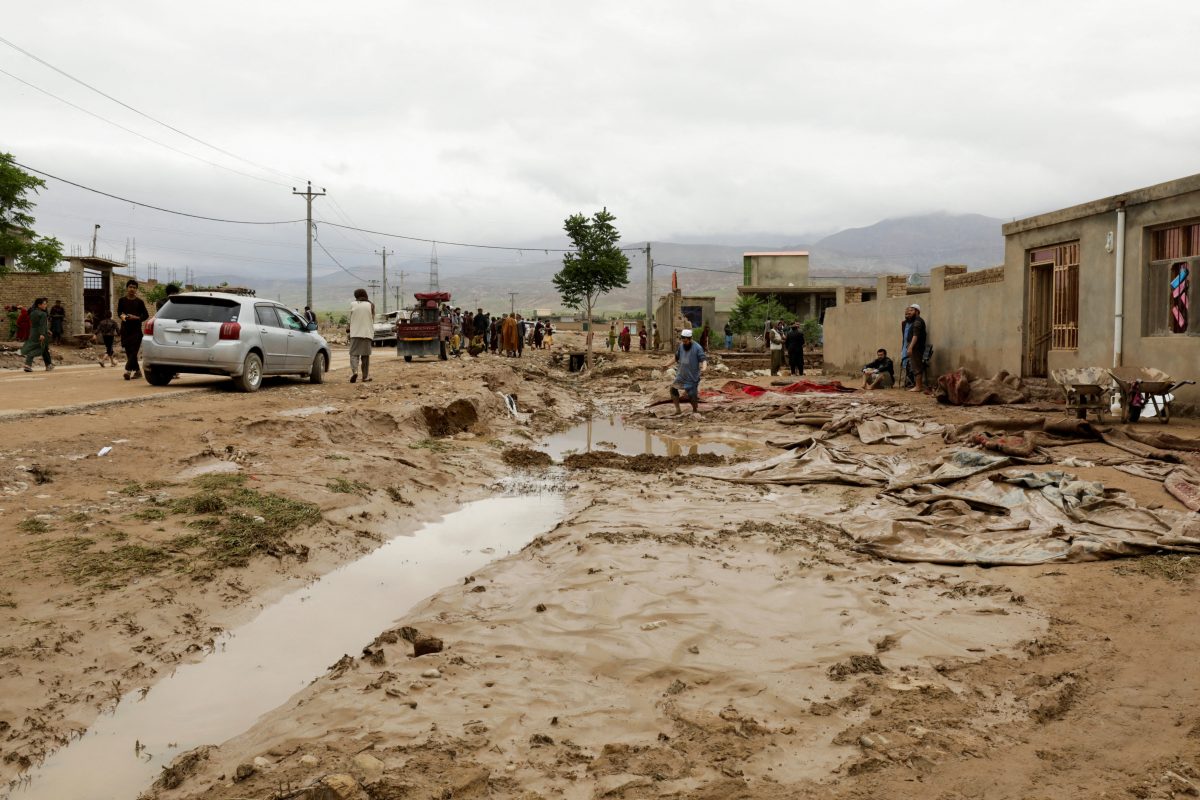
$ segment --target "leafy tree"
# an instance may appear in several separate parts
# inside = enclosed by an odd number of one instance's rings
[[[45,181],[33,176],[16,166],[12,154],[0,152],[0,256],[15,256],[17,263],[0,265],[0,276],[13,269],[43,273],[51,272],[62,259],[62,245],[56,238],[38,236],[32,228],[35,220],[31,213],[35,204],[27,195],[45,187]]]
[[[612,223],[617,219],[605,208],[588,218],[578,212],[564,221],[564,229],[571,240],[574,251],[564,255],[562,269],[553,276],[553,281],[566,307],[585,310],[588,324],[586,355],[588,367],[592,365],[593,309],[598,298],[604,293],[628,285],[629,262],[627,256],[618,247],[620,234]]]
[[[823,331],[823,327],[817,318],[808,318],[801,324],[801,329],[804,336],[806,345],[811,346],[815,346],[822,343]]]
[[[735,333],[761,335],[767,319],[774,321],[781,320],[789,324],[796,319],[796,315],[788,311],[774,295],[763,296],[757,295],[740,295],[730,314],[730,325]]]

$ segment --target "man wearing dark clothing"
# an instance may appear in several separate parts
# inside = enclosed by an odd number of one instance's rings
[[[51,335],[55,344],[61,344],[62,338],[64,333],[65,319],[66,312],[61,300],[56,300],[55,304],[49,309],[49,322]]]
[[[926,325],[920,314],[920,308],[918,304],[913,304],[908,307],[912,312],[909,328],[907,347],[907,353],[909,361],[909,367],[914,378],[915,386],[909,391],[920,392],[924,391],[924,357],[927,341],[927,332]]]
[[[795,321],[785,338],[785,345],[791,375],[804,375],[804,353],[805,339],[800,327],[800,323]]]
[[[490,321],[487,315],[480,309],[478,309],[474,318],[474,331],[476,335],[487,337],[490,330]]]
[[[126,354],[126,362],[124,379],[139,378],[143,375],[137,360],[142,339],[142,322],[150,316],[148,310],[143,300],[137,296],[138,284],[136,280],[131,279],[126,282],[126,294],[117,301],[117,316],[121,323],[121,342]]]
[[[171,297],[177,294],[181,291],[178,285],[171,283],[166,286],[164,290],[164,296],[156,302],[156,312],[164,307]],[[306,305],[306,315],[310,313],[308,308]]]
[[[881,348],[877,352],[877,358],[863,367],[862,371],[864,375],[864,389],[888,389],[894,385],[894,364],[887,354],[886,350]]]

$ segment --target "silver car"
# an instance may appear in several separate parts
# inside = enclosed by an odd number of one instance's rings
[[[302,317],[278,303],[258,298],[217,292],[190,292],[173,295],[143,326],[142,360],[145,377],[152,385],[165,386],[179,373],[191,373],[229,375],[241,391],[252,392],[258,390],[265,375],[295,375],[308,378],[312,383],[322,383],[329,364],[330,352],[327,342],[317,333],[315,323],[307,323]]]

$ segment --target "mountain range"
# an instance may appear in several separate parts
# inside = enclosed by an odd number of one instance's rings
[[[736,286],[741,282],[743,253],[754,251],[808,250],[812,277],[835,276],[867,283],[874,275],[925,273],[939,264],[963,264],[975,269],[1002,264],[1004,245],[1000,219],[974,214],[935,213],[884,220],[869,226],[849,229],[818,237],[762,233],[747,236],[743,245],[728,233],[717,238],[724,244],[651,241],[656,299],[669,289],[673,271],[686,294],[715,295],[719,309],[730,306],[736,297]],[[561,259],[541,249],[563,244],[533,243],[518,259],[483,269],[464,264],[442,266],[439,276],[439,288],[452,293],[454,305],[498,311],[543,309],[562,310],[562,304],[550,280],[561,266]],[[204,282],[254,286],[259,296],[276,298],[291,306],[304,306],[305,287],[301,263],[297,278],[269,275],[260,270],[245,273],[201,274]],[[645,253],[633,250],[630,254],[630,285],[600,298],[599,310],[626,311],[645,308]],[[319,310],[334,310],[347,306],[352,290],[361,284],[343,272],[314,278],[314,306]],[[405,305],[411,302],[411,293],[428,288],[429,263],[411,259],[388,264],[410,275],[403,289]],[[644,249],[646,242],[622,242],[622,247]],[[396,286],[391,286],[387,306],[394,307]],[[366,268],[355,268],[355,273],[377,277]]]

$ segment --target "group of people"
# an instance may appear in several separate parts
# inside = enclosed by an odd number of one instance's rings
[[[521,357],[527,343],[534,349],[546,349],[553,346],[553,328],[549,322],[527,320],[519,313],[502,314],[498,317],[484,312],[481,307],[474,312],[453,308],[445,312],[450,319],[453,332],[450,343],[451,354],[458,355],[464,348],[468,354],[476,357],[487,351],[509,357]]]
[[[778,375],[780,370],[786,366],[792,375],[804,375],[804,356],[805,338],[798,321],[792,323],[789,328],[782,320],[775,321],[767,320],[765,324],[764,337],[771,359],[771,375]],[[731,339],[731,334],[726,334],[727,342]]]
[[[919,304],[914,303],[907,306],[902,323],[901,374],[902,386],[913,392],[925,392],[925,371],[930,350],[926,323],[922,316]],[[896,384],[895,365],[884,347],[876,352],[876,359],[862,367],[865,389],[890,389]]]
[[[618,347],[625,352],[630,352],[632,344],[632,334],[628,325],[624,326],[618,335],[616,328],[616,323],[611,321],[607,339],[607,349],[611,352]],[[639,328],[638,336],[639,340],[639,349],[644,351],[647,347],[647,337],[645,327],[643,326]]]
[[[106,349],[97,359],[101,367],[116,365],[114,346],[118,333],[126,358],[124,378],[128,380],[142,376],[138,360],[142,337],[142,323],[151,316],[142,298],[138,296],[139,283],[131,278],[126,284],[124,296],[117,301],[116,320],[107,309],[96,315],[88,314],[85,319],[85,345],[92,344],[98,337]],[[63,341],[66,312],[61,300],[48,308],[48,298],[38,296],[29,307],[18,311],[16,339],[24,342],[19,353],[24,357],[23,371],[32,373],[34,361],[40,358],[47,372],[55,369],[50,345],[59,344]],[[164,299],[180,290],[177,286],[169,285]]]

